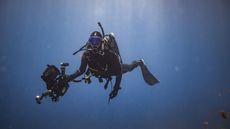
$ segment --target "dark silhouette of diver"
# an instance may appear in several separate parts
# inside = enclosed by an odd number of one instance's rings
[[[90,76],[94,76],[98,78],[101,83],[103,78],[107,80],[107,81],[104,87],[106,89],[109,81],[110,81],[112,76],[116,76],[115,84],[112,91],[109,96],[110,98],[111,99],[117,96],[118,92],[120,88],[120,84],[122,77],[123,74],[131,71],[138,66],[140,66],[144,79],[149,85],[153,85],[160,82],[149,72],[149,71],[146,66],[143,59],[134,61],[130,64],[124,64],[122,61],[118,47],[113,33],[107,34],[109,35],[104,35],[104,32],[102,27],[100,23],[98,23],[102,30],[103,36],[100,32],[96,31],[92,32],[86,45],[81,49],[85,48],[85,51],[82,56],[81,60],[81,64],[79,69],[68,77],[68,81],[71,81],[78,77],[84,73],[86,73],[86,77]],[[74,53],[75,55],[78,51]],[[83,78],[86,79],[88,78]]]
[[[83,80],[87,83],[91,83],[90,77],[93,76],[99,79],[99,82],[103,82],[103,80],[106,80],[104,87],[107,90],[108,84],[112,80],[112,76],[116,76],[115,84],[113,87],[113,89],[109,95],[109,100],[117,96],[119,90],[121,89],[120,84],[123,74],[131,71],[137,67],[140,66],[142,73],[144,79],[147,84],[152,85],[160,82],[154,77],[145,64],[143,59],[133,61],[131,64],[124,64],[120,55],[119,49],[113,33],[105,35],[103,28],[99,22],[98,24],[102,30],[102,34],[97,31],[92,32],[86,44],[73,54],[74,55],[80,51],[84,51],[84,52],[81,58],[81,62],[80,66],[77,71],[70,75],[65,74],[65,67],[69,65],[68,63],[61,63],[61,71],[53,65],[47,65],[47,67],[43,73],[41,77],[46,83],[47,90],[40,96],[36,96],[36,102],[40,105],[42,99],[47,96],[51,97],[52,101],[56,102],[59,98],[59,96],[63,96],[66,92],[69,86],[69,82],[73,81],[74,82],[79,82]],[[80,80],[76,80],[74,79],[80,76],[85,73],[84,77]]]

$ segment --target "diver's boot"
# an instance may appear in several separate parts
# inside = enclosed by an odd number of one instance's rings
[[[144,59],[140,59],[138,62],[138,63],[140,66],[141,67],[145,66],[145,64]]]
[[[159,83],[159,80],[154,77],[153,75],[148,69],[143,59],[142,59],[138,61],[138,63],[141,68],[142,74],[144,79],[146,83],[150,85],[155,85],[153,84]]]

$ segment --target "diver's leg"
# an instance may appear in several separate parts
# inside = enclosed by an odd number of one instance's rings
[[[136,68],[138,66],[142,64],[141,61],[142,60],[136,60],[134,61],[130,64],[122,64],[122,72],[123,74],[127,72],[129,72]]]
[[[134,61],[130,64],[122,64],[122,72],[123,74],[127,72],[129,72],[136,68],[138,66],[140,66],[143,77],[146,83],[150,85],[155,85],[153,84],[159,83],[159,80],[155,78],[153,74],[150,72],[145,64],[143,59]]]

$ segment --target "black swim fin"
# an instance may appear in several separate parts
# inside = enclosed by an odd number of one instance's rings
[[[152,86],[152,85],[156,84],[160,82],[155,76],[154,78],[154,75],[150,72],[145,64],[143,59],[139,60],[141,61],[141,65],[140,65],[143,77],[146,83]]]

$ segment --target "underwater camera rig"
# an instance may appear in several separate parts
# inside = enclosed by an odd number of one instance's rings
[[[60,71],[56,66],[52,65],[47,65],[47,67],[41,76],[42,80],[46,83],[46,87],[48,89],[40,95],[41,96],[37,95],[35,99],[38,104],[41,104],[42,99],[45,97],[49,96],[53,102],[57,102],[59,100],[59,96],[63,96],[66,92],[69,87],[68,81],[66,76],[65,73],[65,68],[70,65],[67,63],[61,63],[60,66],[61,64]]]

